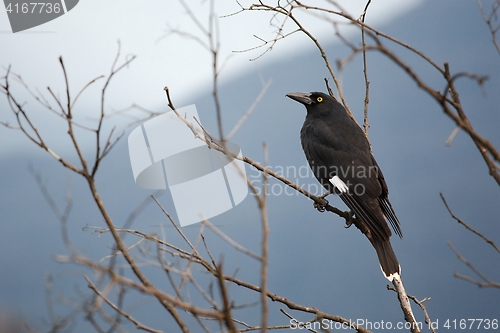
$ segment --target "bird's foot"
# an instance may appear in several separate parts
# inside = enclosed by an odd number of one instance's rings
[[[348,216],[346,219],[346,223],[345,228],[350,228],[354,222],[353,215],[355,214],[350,210],[347,212],[345,212],[349,215]]]
[[[314,202],[314,208],[316,208],[319,212],[323,212],[326,210],[326,206],[330,203],[324,198],[330,193],[327,193],[320,196],[318,197],[320,198],[322,202],[320,203]]]

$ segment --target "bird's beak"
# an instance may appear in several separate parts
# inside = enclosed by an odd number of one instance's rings
[[[286,96],[296,101],[305,105],[310,105],[312,104],[312,100],[310,97],[311,94],[309,93],[305,93],[295,92],[297,93],[292,93],[286,94]]]

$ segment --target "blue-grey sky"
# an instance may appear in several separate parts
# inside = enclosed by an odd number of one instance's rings
[[[470,139],[460,131],[449,148],[444,145],[454,126],[433,101],[385,57],[370,52],[368,60],[370,81],[370,138],[374,152],[389,185],[390,198],[402,224],[404,239],[391,241],[401,263],[406,290],[420,298],[431,297],[427,305],[432,321],[475,318],[500,319],[498,289],[482,289],[453,277],[453,273],[473,274],[456,258],[445,242],[451,241],[459,251],[495,281],[499,281],[499,255],[450,218],[439,197],[441,191],[456,214],[499,243],[499,191]],[[179,4],[124,2],[86,0],[60,18],[22,33],[11,34],[6,13],[0,10],[1,65],[21,75],[26,82],[42,91],[49,85],[63,95],[63,81],[57,57],[63,55],[74,95],[91,78],[109,72],[119,38],[123,55],[135,54],[138,58],[113,81],[106,105],[111,112],[135,103],[158,112],[167,110],[162,88],[168,84],[178,107],[195,103],[204,126],[215,131],[214,107],[210,97],[209,54],[196,44],[174,35],[163,39],[168,26],[196,32]],[[67,171],[18,133],[0,127],[0,185],[1,232],[0,237],[0,309],[21,316],[40,333],[48,328],[43,276],[53,274],[55,290],[77,300],[80,292],[88,293],[80,266],[55,264],[53,256],[68,253],[61,238],[60,225],[40,193],[29,167],[38,172],[61,208],[69,185],[75,204],[68,227],[72,241],[81,252],[97,260],[108,254],[111,240],[81,229],[87,225],[104,226],[81,179]],[[363,318],[396,322],[403,319],[394,294],[387,290],[372,247],[355,228],[343,229],[343,220],[331,214],[316,212],[311,201],[298,194],[287,195],[282,184],[271,180],[273,194],[269,197],[270,239],[269,289],[294,301],[354,320]],[[263,161],[262,142],[269,146],[269,165],[304,186],[316,186],[317,180],[291,172],[307,165],[300,146],[299,133],[306,109],[283,96],[288,92],[324,90],[323,78],[329,76],[318,52],[306,38],[296,35],[285,40],[257,61],[247,61],[258,53],[236,53],[223,73],[220,90],[225,130],[231,129],[258,94],[263,80],[274,80],[263,99],[233,139],[252,159]],[[482,90],[466,79],[457,82],[466,111],[476,129],[499,147],[499,56],[492,45],[490,36],[475,1],[415,1],[401,9],[398,1],[374,2],[366,21],[423,51],[441,64],[447,60],[453,73],[464,71],[490,76]],[[131,210],[151,193],[134,185],[125,139],[114,148],[97,179],[104,200],[117,224],[122,226]],[[220,20],[222,55],[258,44],[252,35],[271,36],[266,13],[246,13]],[[211,220],[236,240],[257,253],[260,240],[260,225],[255,200],[249,196],[240,206]],[[56,151],[75,160],[61,124],[36,105],[20,88],[15,90],[28,101],[34,117]],[[358,121],[362,120],[364,88],[360,57],[341,72],[345,96]],[[229,249],[218,237],[209,237],[214,253],[223,253],[227,271],[239,269],[239,276],[258,284],[256,263]],[[131,303],[137,318],[167,332],[169,320],[150,300],[138,298]],[[169,236],[174,232],[157,207],[151,204],[132,227]],[[333,35],[332,30],[305,15],[304,19],[319,35],[333,61],[346,57],[350,53]],[[395,52],[417,69],[424,79],[436,89],[444,89],[443,82],[423,61],[406,51],[395,47]],[[96,87],[83,96],[76,110],[81,120],[96,114],[99,91]],[[231,286],[231,297],[250,303],[258,299]],[[271,324],[288,323],[275,304],[271,305]],[[159,200],[175,217],[175,211],[169,191],[165,191]],[[259,308],[237,311],[243,320],[254,321]],[[0,101],[0,120],[13,120],[4,99]],[[72,331],[88,332],[90,327],[81,316]],[[206,6],[195,6],[195,13],[206,21]],[[220,6],[216,13],[223,15],[238,9]],[[246,172],[258,183],[260,174],[248,167]],[[363,1],[348,9],[358,17]],[[92,154],[91,138],[84,138],[86,153]],[[189,237],[196,238],[197,228],[185,228]],[[329,202],[345,210],[339,199],[332,197]],[[117,118],[110,120],[122,126],[130,119]],[[163,283],[163,275],[153,273],[152,280]],[[355,33],[345,31],[353,42],[359,42]],[[415,307],[416,319],[424,321],[420,311]],[[299,314],[298,319],[312,319]],[[57,306],[62,314],[68,310]]]

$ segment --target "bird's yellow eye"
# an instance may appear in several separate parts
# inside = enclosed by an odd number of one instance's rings
[[[317,97],[317,102],[322,102],[323,100],[323,98],[321,97]]]

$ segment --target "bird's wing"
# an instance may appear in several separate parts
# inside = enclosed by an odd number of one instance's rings
[[[321,140],[315,132],[318,129],[316,125],[315,128],[304,128],[305,133],[302,136],[302,144],[307,159],[315,175],[325,188],[333,193],[333,186],[329,181],[335,174],[349,187],[350,191],[346,193],[341,193],[340,196],[343,201],[356,215],[364,221],[374,236],[381,240],[388,240],[391,234],[391,232],[385,220],[382,209],[379,204],[378,197],[382,194],[382,189],[376,173],[372,173],[366,172],[362,174],[361,170],[373,166],[370,155],[366,156],[361,149],[357,154],[351,149],[345,149],[343,141],[332,138],[331,141],[325,133],[321,133]],[[356,185],[358,190],[358,194],[356,194]]]
[[[382,188],[382,192],[378,199],[381,208],[385,216],[389,220],[394,231],[402,239],[402,233],[399,220],[388,198],[388,187],[382,172],[375,159],[373,155],[371,156],[373,164],[377,167],[378,171],[378,180]]]

